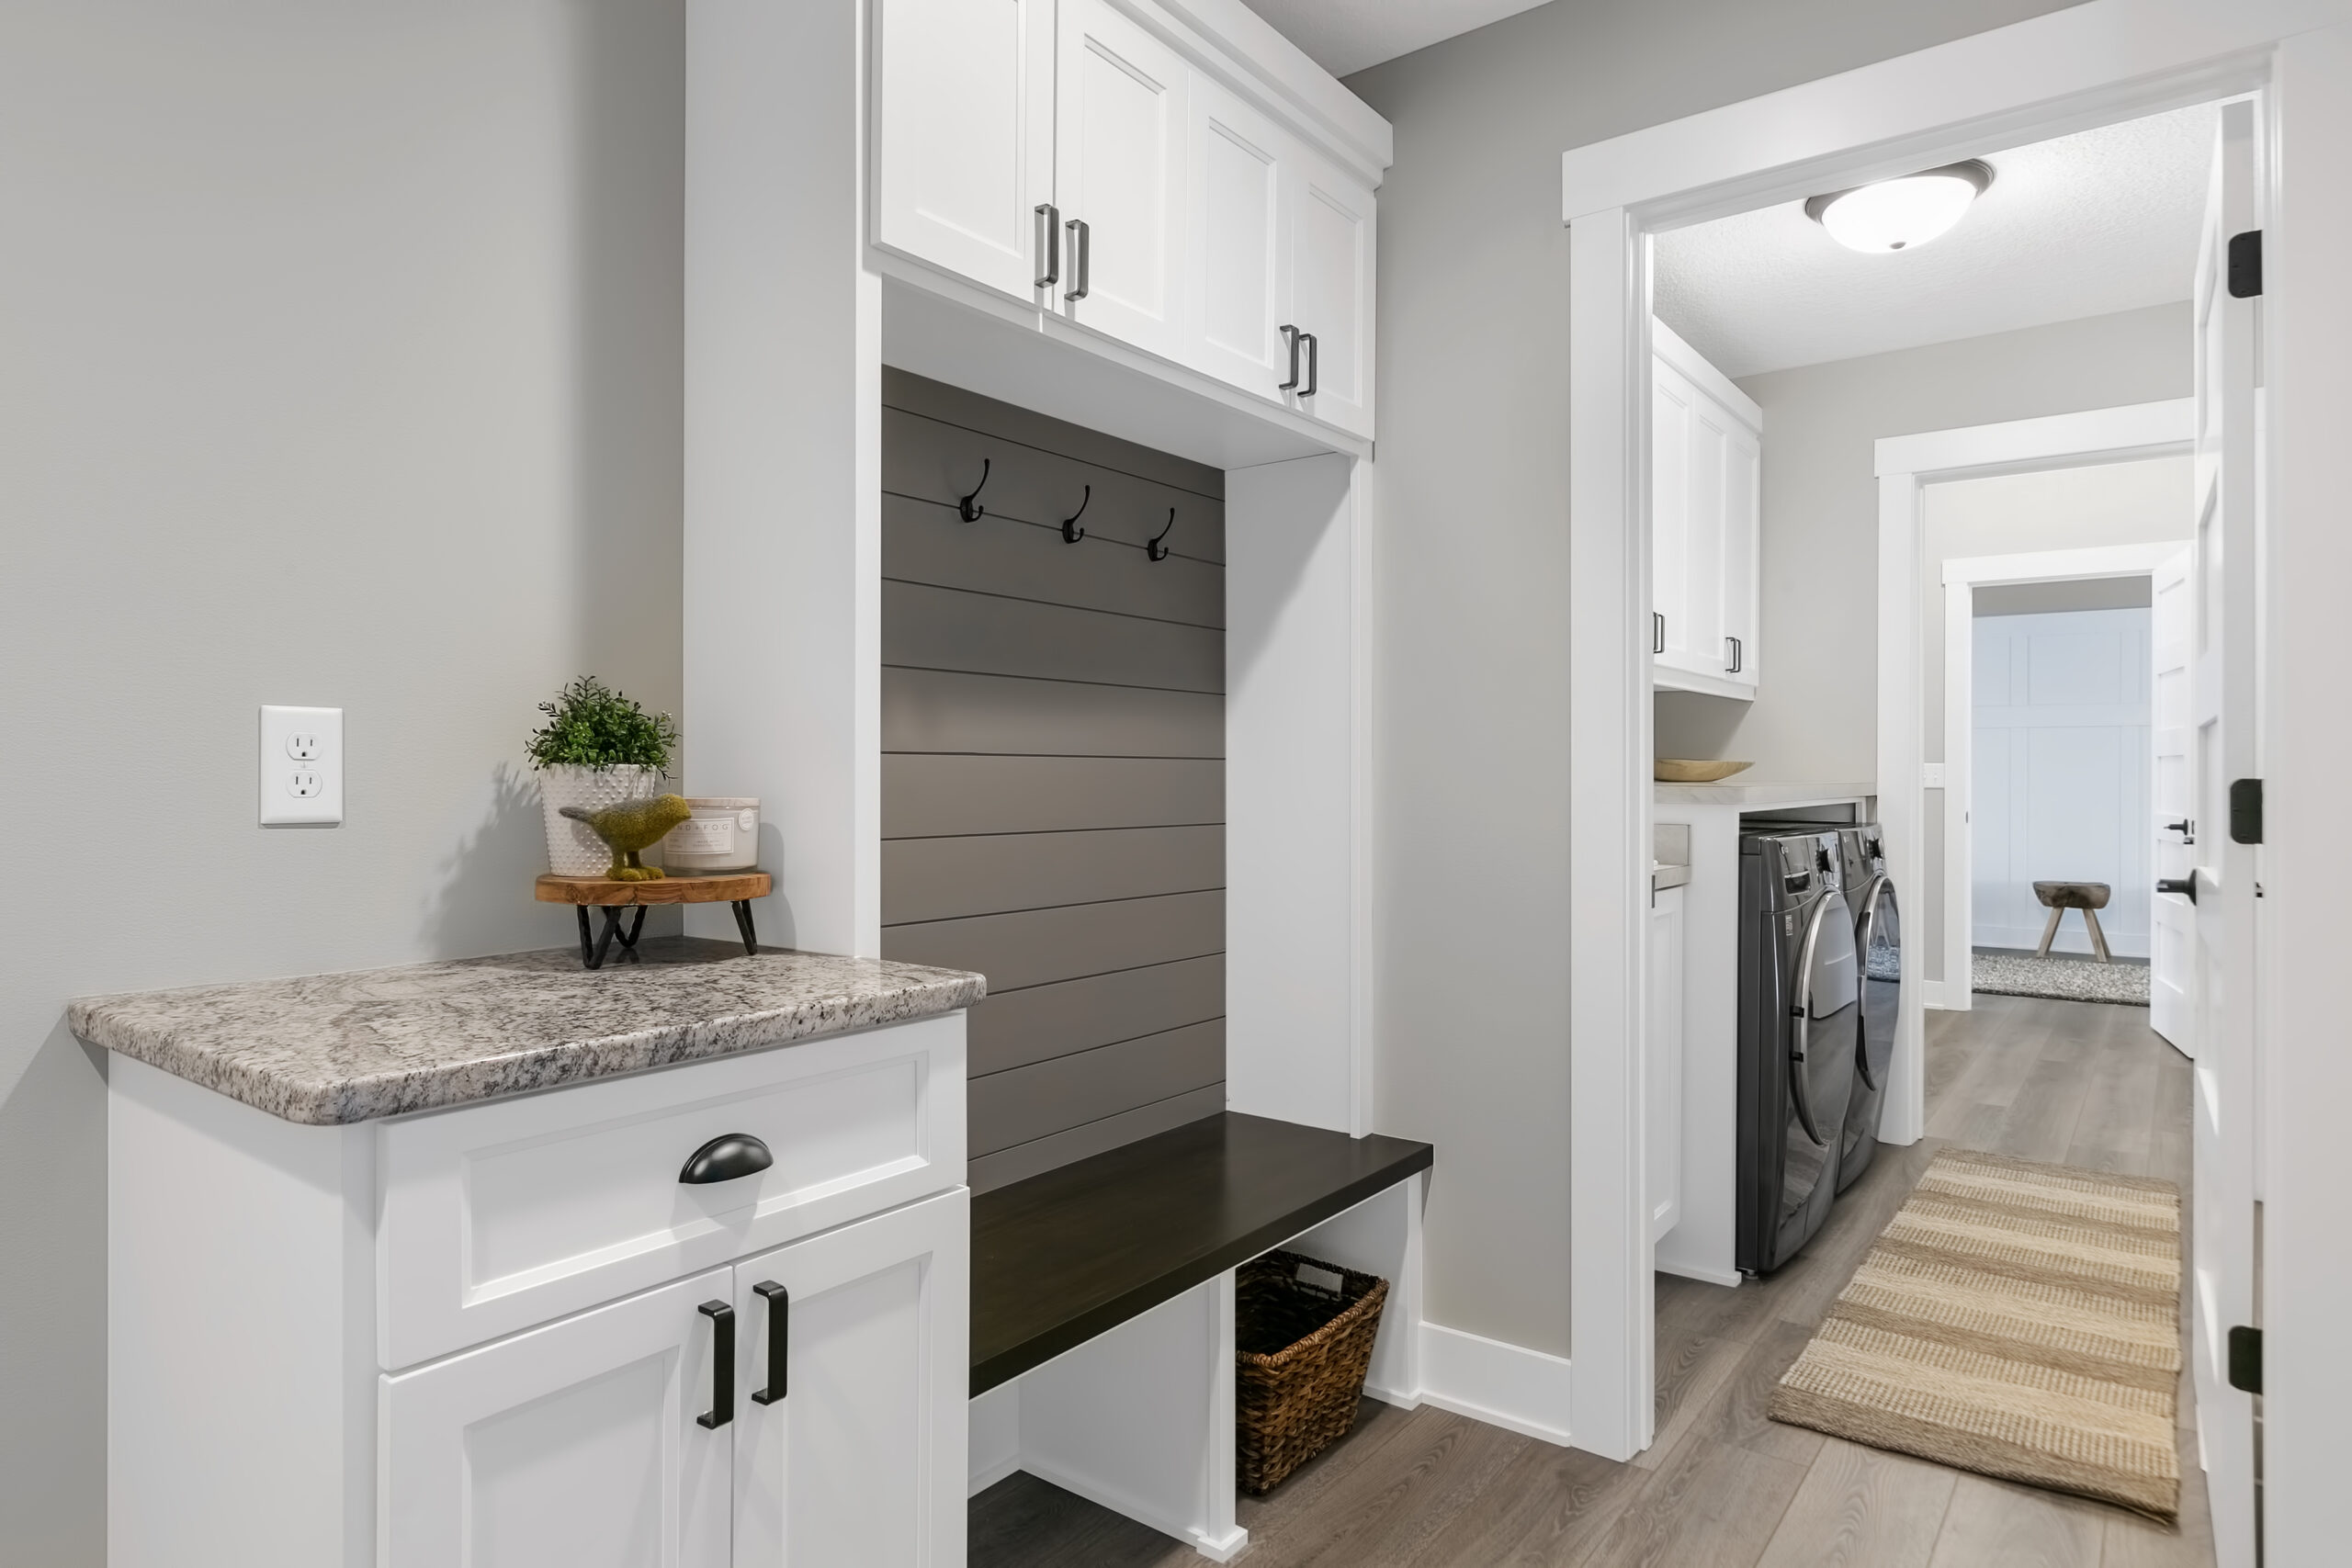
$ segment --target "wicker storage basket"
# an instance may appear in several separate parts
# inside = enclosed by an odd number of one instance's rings
[[[1240,1267],[1236,1286],[1237,1371],[1237,1469],[1238,1484],[1250,1495],[1263,1495],[1304,1463],[1352,1429],[1389,1284],[1374,1276],[1322,1263],[1295,1253],[1276,1251]]]

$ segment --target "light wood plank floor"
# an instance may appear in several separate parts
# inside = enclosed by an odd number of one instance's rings
[[[1936,1150],[1947,1143],[2169,1179],[2189,1190],[2189,1065],[2147,1028],[2147,1010],[1980,995],[1970,1013],[1929,1013],[1928,1139],[1908,1148],[1885,1148],[1807,1251],[1770,1280],[1729,1290],[1662,1276],[1657,1280],[1658,1436],[1652,1448],[1627,1464],[1544,1444],[1427,1407],[1410,1414],[1368,1402],[1356,1432],[1265,1499],[1240,1505],[1255,1568],[2201,1568],[2213,1562],[2201,1473],[2195,1467],[2189,1386],[2182,1386],[2184,1524],[2172,1531],[2116,1509],[1965,1474],[1769,1421],[1768,1394]],[[1202,1561],[1187,1547],[1024,1474],[993,1486],[971,1506],[971,1568],[1175,1568]]]

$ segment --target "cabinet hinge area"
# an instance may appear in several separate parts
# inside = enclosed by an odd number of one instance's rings
[[[2234,1388],[2256,1395],[2263,1393],[2263,1333],[2258,1327],[2240,1325],[2229,1328],[2227,1337],[2228,1382]]]

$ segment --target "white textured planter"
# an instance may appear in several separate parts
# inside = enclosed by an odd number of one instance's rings
[[[662,775],[650,768],[633,765],[599,770],[577,765],[557,765],[539,771],[545,826],[551,872],[562,876],[597,876],[610,868],[614,854],[587,824],[559,815],[562,807],[597,810],[659,794]]]

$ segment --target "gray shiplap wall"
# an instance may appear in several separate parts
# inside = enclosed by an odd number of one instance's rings
[[[982,1191],[1224,1109],[1225,922],[1223,473],[891,369],[883,389],[882,947],[887,956],[985,972],[991,994],[970,1016],[969,1152],[972,1187]],[[954,503],[977,482],[989,462],[979,522],[963,524]],[[1080,543],[1065,543],[1059,527],[1091,486]],[[1149,561],[1144,543],[1167,525],[1175,508],[1167,559]]]

